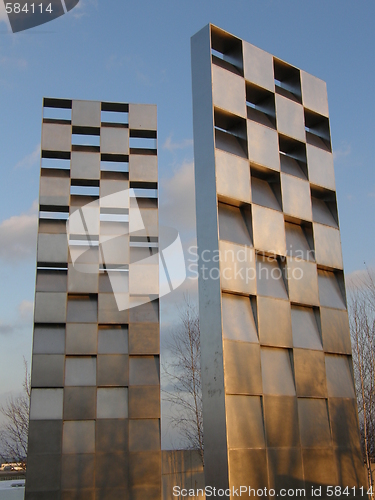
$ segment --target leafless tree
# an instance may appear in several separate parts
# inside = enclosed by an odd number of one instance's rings
[[[373,486],[373,480],[370,462],[375,460],[375,287],[375,270],[367,270],[366,274],[355,277],[350,280],[348,288],[348,305],[351,334],[352,339],[353,361],[361,436],[362,450],[366,463],[369,486]]]
[[[168,340],[164,345],[168,353],[168,358],[162,365],[165,378],[167,382],[166,387],[163,391],[163,399],[171,404],[171,414],[170,419],[171,425],[178,429],[183,439],[187,449],[198,449],[203,463],[203,428],[200,348],[199,316],[197,310],[188,297],[185,297],[183,306],[179,311],[180,323],[173,330]]]
[[[21,463],[24,469],[26,468],[28,431],[29,421],[29,411],[31,383],[26,360],[24,358],[25,374],[23,385],[23,393],[19,396],[10,398],[4,406],[0,407],[0,411],[5,418],[5,422],[0,429],[0,440],[1,454],[4,461]]]

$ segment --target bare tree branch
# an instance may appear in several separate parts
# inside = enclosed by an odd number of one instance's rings
[[[203,463],[203,427],[202,404],[201,372],[200,357],[200,341],[199,318],[196,307],[191,303],[189,297],[185,296],[183,308],[179,310],[180,316],[180,324],[173,331],[169,341],[165,343],[165,347],[169,352],[168,360],[162,363],[163,372],[168,382],[169,390],[163,389],[163,398],[171,404],[172,413],[170,418],[172,426],[176,427],[180,432],[188,449],[198,449]]]
[[[0,411],[5,418],[5,422],[0,429],[0,444],[2,452],[2,458],[4,461],[21,463],[24,469],[26,468],[28,431],[29,421],[29,407],[31,386],[30,377],[26,360],[24,359],[25,378],[23,384],[23,394],[17,397],[10,397],[5,405],[0,407]]]

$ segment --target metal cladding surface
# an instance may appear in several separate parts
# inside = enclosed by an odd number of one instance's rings
[[[45,98],[43,109],[36,290],[28,464],[26,486],[26,499],[68,499],[161,498],[160,383],[159,354],[159,300],[157,130],[156,106]]]
[[[365,484],[360,448],[338,218],[325,82],[212,25],[208,25],[191,38],[197,236],[200,255],[199,293],[206,485],[218,488],[298,488],[306,487],[308,498],[312,487],[325,486],[359,487]]]

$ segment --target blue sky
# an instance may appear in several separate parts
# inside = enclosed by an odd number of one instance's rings
[[[79,7],[55,21],[22,33],[13,34],[9,31],[2,3],[0,9],[0,258],[1,299],[0,304],[0,405],[11,392],[20,389],[22,382],[22,357],[31,358],[32,315],[35,275],[35,236],[39,179],[39,150],[43,96],[133,102],[149,102],[158,104],[159,173],[161,182],[161,221],[180,230],[186,244],[194,241],[194,208],[191,86],[190,73],[190,36],[210,22],[315,75],[327,82],[330,117],[344,262],[346,274],[364,269],[364,263],[375,267],[374,244],[375,164],[374,116],[375,46],[374,33],[375,3],[367,1],[328,0],[174,0],[125,2],[121,0],[81,0]],[[182,293],[168,297],[161,311],[166,326]],[[193,295],[195,285],[189,285]]]

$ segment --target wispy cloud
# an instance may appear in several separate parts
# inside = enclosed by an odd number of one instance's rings
[[[7,335],[11,334],[16,330],[15,326],[11,324],[7,324],[0,322],[0,335]]]
[[[182,141],[178,142],[174,142],[172,139],[172,134],[170,134],[165,141],[162,147],[162,148],[167,150],[171,152],[182,149],[190,148],[193,144],[193,140],[191,139],[185,139]]]
[[[89,14],[89,7],[93,7],[97,9],[98,5],[98,4],[97,0],[80,0],[76,7],[74,7],[74,9],[69,12],[75,19],[79,19]]]
[[[27,155],[23,158],[15,165],[15,169],[28,169],[35,165],[39,161],[40,157],[40,146],[41,148],[40,142],[36,147],[33,152]]]
[[[160,217],[161,223],[175,228],[180,232],[182,236],[195,228],[195,197],[194,174],[194,166],[193,162],[183,162],[175,171],[171,178],[164,180],[163,184],[160,209]]]
[[[31,258],[35,259],[37,230],[37,211],[38,207],[35,201],[28,212],[20,215],[13,216],[5,220],[0,223],[0,259],[12,263],[16,263]]]
[[[339,161],[339,160],[348,156],[351,154],[351,145],[345,142],[343,143],[342,143],[340,148],[333,151],[333,157],[335,161]]]
[[[0,54],[0,66],[5,66],[21,70],[25,70],[26,69],[28,65],[26,60],[22,58],[16,58],[5,56],[1,56]]]
[[[24,300],[19,304],[18,308],[18,312],[21,319],[27,322],[33,317],[34,303],[28,300]]]

